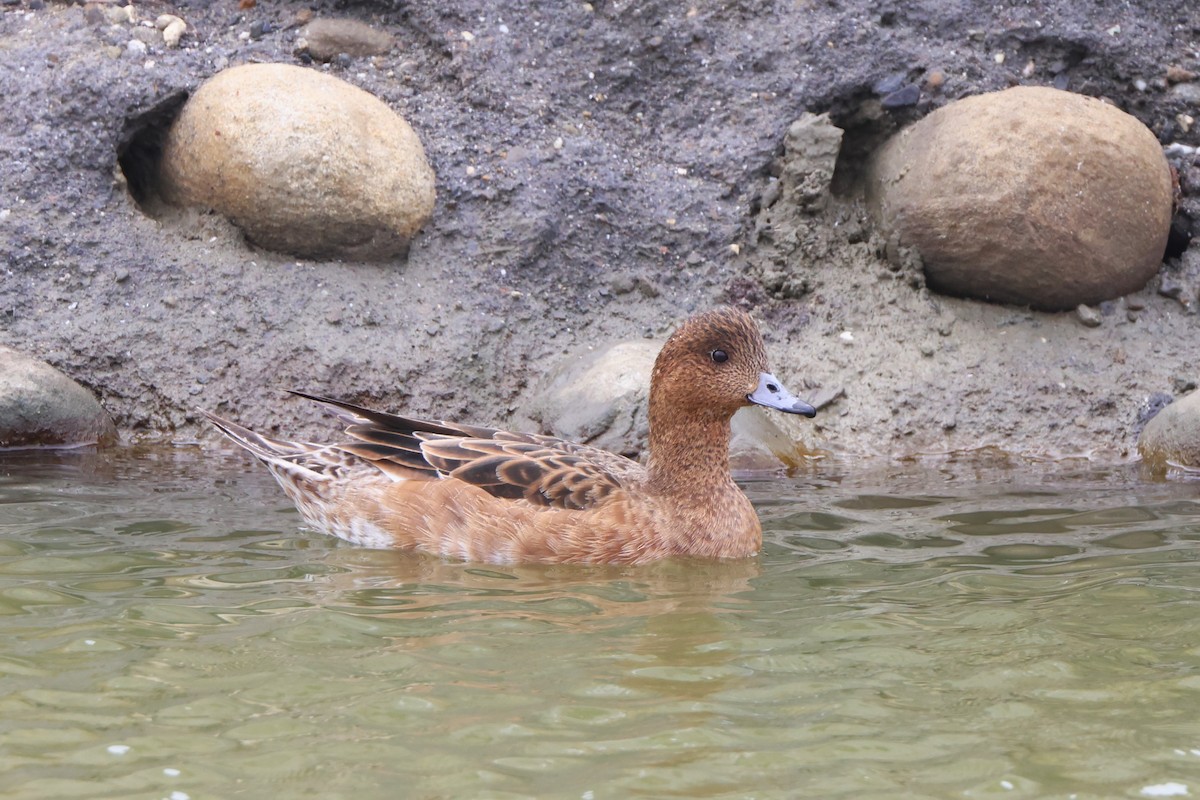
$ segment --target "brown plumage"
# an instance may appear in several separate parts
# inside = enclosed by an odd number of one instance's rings
[[[412,419],[299,392],[293,393],[325,404],[347,423],[349,442],[326,445],[272,439],[203,411],[230,438],[264,461],[310,525],[365,546],[410,549],[471,561],[502,563],[526,562],[639,563],[676,555],[738,559],[758,552],[762,529],[753,507],[731,478],[728,461],[730,419],[738,408],[753,403],[811,416],[814,409],[789,394],[768,371],[765,348],[756,324],[746,313],[725,307],[687,319],[669,339],[656,359],[651,381],[649,458],[646,466],[597,448],[542,435],[515,433],[470,425]]]

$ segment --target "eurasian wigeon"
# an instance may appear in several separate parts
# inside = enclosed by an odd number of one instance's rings
[[[634,564],[675,556],[743,559],[759,552],[762,528],[753,506],[731,478],[728,455],[731,417],[740,407],[755,404],[812,417],[815,408],[791,395],[769,371],[764,343],[756,323],[742,310],[721,308],[694,316],[682,324],[663,346],[652,371],[649,405],[649,456],[646,466],[601,449],[548,436],[516,433],[471,425],[408,418],[299,392],[294,394],[325,404],[347,423],[348,443],[328,444],[274,440],[204,411],[205,415],[230,438],[265,463],[310,525],[353,543],[376,548],[401,548],[474,562]]]

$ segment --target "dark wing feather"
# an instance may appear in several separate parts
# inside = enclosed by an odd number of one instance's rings
[[[582,510],[596,507],[615,491],[622,488],[639,476],[642,468],[634,462],[603,450],[543,436],[526,435],[498,431],[489,439],[471,438],[466,439],[421,435],[426,460],[447,476],[475,485],[498,497],[520,498],[538,506]]]

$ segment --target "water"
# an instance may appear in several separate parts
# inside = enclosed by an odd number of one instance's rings
[[[98,454],[0,454],[0,795],[6,798],[625,798],[1200,797],[1200,507],[1194,481],[1153,482],[1134,468],[1010,464],[994,459],[865,470],[851,464],[820,464],[809,474],[746,484],[768,528],[764,555],[741,563],[670,563],[638,568],[480,567],[352,547],[307,531],[265,471],[236,454],[131,449]]]

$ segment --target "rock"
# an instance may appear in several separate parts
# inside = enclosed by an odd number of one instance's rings
[[[1076,313],[1079,320],[1085,327],[1099,327],[1102,322],[1100,313],[1095,309],[1089,306],[1081,304],[1076,309]]]
[[[95,444],[108,445],[117,442],[117,432],[111,419],[91,393],[66,375],[41,361],[7,347],[0,346],[0,447],[57,447]]]
[[[417,136],[406,121],[373,96],[341,80],[306,68],[280,64],[251,64],[227,69],[208,81],[188,100],[166,137],[160,169],[160,189],[165,199],[178,206],[208,207],[223,214],[243,230],[248,240],[261,247],[311,258],[386,259],[406,254],[409,242],[431,214],[435,202],[434,176]]]
[[[534,395],[535,399],[529,413],[533,420],[552,435],[575,441],[583,441],[601,448],[629,455],[637,454],[645,447],[648,430],[648,390],[651,371],[661,344],[644,340],[620,342],[569,356],[549,373],[544,383]]]
[[[631,339],[570,356],[548,374],[544,384],[535,390],[529,413],[533,422],[553,435],[635,457],[647,447],[649,383],[654,361],[663,343]],[[741,470],[776,470],[783,466],[797,466],[814,453],[797,443],[771,412],[758,408],[742,408],[732,420],[731,467]]]
[[[896,109],[916,105],[920,98],[920,87],[915,84],[908,84],[908,85],[882,98],[881,105],[884,109]]]
[[[1196,80],[1197,74],[1179,65],[1169,65],[1165,75],[1167,82],[1171,84],[1190,82]]]
[[[1004,91],[972,97],[943,107],[889,140],[872,160],[868,184],[871,201],[886,230],[920,251],[929,287],[946,294],[1061,311],[1110,299],[1138,290],[1158,271],[1169,230],[1172,208],[1172,178],[1156,136],[1136,119],[1099,100],[1043,87],[1016,87]]]
[[[1200,468],[1200,392],[1193,392],[1162,409],[1147,423],[1138,440],[1138,450],[1144,461],[1154,469],[1164,469],[1171,465],[1176,465],[1191,468]]]
[[[324,62],[331,62],[340,54],[358,57],[387,54],[392,48],[394,42],[389,34],[372,28],[364,23],[350,19],[319,19],[311,21],[300,35],[307,41],[306,50],[313,59]]]
[[[155,24],[156,28],[162,32],[162,37],[166,46],[172,48],[178,47],[181,38],[187,29],[186,23],[178,16],[171,14],[162,14],[157,17]]]
[[[790,202],[806,213],[815,213],[825,208],[828,201],[829,191],[841,149],[843,130],[833,125],[828,114],[816,115],[806,112],[789,125],[785,138],[785,151],[788,157],[781,173],[781,182],[785,195]]]

